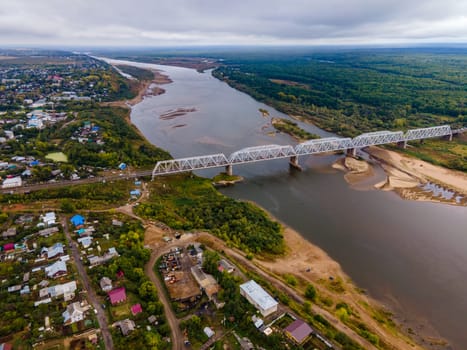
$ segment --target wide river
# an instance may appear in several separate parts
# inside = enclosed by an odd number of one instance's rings
[[[396,309],[402,317],[435,329],[452,344],[452,349],[467,349],[467,208],[438,204],[403,200],[391,192],[351,188],[343,178],[343,174],[332,169],[331,164],[340,156],[308,156],[299,160],[305,171],[290,171],[286,159],[233,167],[234,172],[246,178],[244,182],[222,190],[227,196],[255,201],[285,223],[298,231],[307,239],[323,249],[336,260],[358,285],[382,302]],[[131,120],[153,144],[168,150],[175,157],[222,153],[228,154],[244,147],[268,144],[296,144],[288,135],[274,134],[268,118],[261,115],[259,108],[268,110],[271,116],[288,117],[232,88],[211,76],[210,72],[200,73],[190,69],[153,65],[147,65],[164,71],[174,82],[163,86],[167,93],[146,99],[132,108]],[[159,116],[179,108],[197,110],[168,120]],[[299,123],[305,129],[325,136],[329,134],[311,125]],[[381,180],[382,173],[379,168],[373,182]],[[211,177],[216,171],[208,171],[200,174]]]

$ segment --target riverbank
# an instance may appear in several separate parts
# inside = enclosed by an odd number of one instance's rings
[[[445,168],[389,150],[378,147],[369,147],[368,152],[374,159],[378,160],[385,171],[388,179],[374,186],[378,189],[397,192],[402,198],[421,201],[441,202],[456,205],[467,205],[467,174],[462,172]],[[424,190],[419,186],[427,183],[432,183],[457,194],[450,199],[435,196],[430,192]]]

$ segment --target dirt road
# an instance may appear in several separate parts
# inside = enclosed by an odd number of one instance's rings
[[[106,315],[102,309],[96,295],[94,290],[91,285],[90,281],[85,268],[80,258],[80,254],[76,245],[72,240],[70,232],[68,228],[68,224],[66,218],[63,218],[61,222],[64,229],[65,234],[68,246],[71,247],[72,256],[84,287],[88,294],[88,298],[95,310],[97,310],[97,317],[104,342],[106,350],[112,350],[114,349],[112,337],[109,330],[108,323]]]
[[[164,312],[169,325],[171,330],[172,348],[174,350],[180,350],[184,349],[184,338],[179,326],[179,322],[174,313],[171,306],[170,301],[164,290],[162,283],[156,275],[153,268],[158,258],[162,255],[163,251],[155,249],[153,250],[149,261],[145,267],[145,273],[156,287],[158,291],[158,296],[164,307]]]

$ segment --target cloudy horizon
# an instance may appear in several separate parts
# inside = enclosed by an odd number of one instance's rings
[[[445,43],[467,43],[467,2],[455,0],[384,0],[329,0],[324,3],[316,0],[252,0],[238,3],[207,0],[174,0],[170,3],[158,1],[141,0],[134,2],[119,0],[94,2],[89,0],[77,0],[70,2],[55,0],[45,0],[33,2],[26,0],[0,0],[0,45],[20,45],[115,46],[189,46],[212,45],[391,45]]]

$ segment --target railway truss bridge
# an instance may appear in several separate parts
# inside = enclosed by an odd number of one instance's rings
[[[291,166],[299,168],[298,157],[307,155],[338,151],[344,151],[351,155],[355,156],[358,149],[370,146],[394,143],[404,148],[407,146],[407,142],[417,140],[422,140],[430,138],[443,137],[447,139],[452,140],[453,135],[465,132],[467,128],[452,130],[449,125],[440,126],[408,130],[406,133],[399,131],[379,131],[362,134],[354,138],[344,138],[332,137],[310,140],[299,144],[294,147],[290,145],[277,145],[275,144],[244,148],[235,152],[228,156],[221,153],[169,160],[161,161],[157,162],[152,172],[152,178],[161,175],[171,174],[211,168],[218,168],[225,167],[227,174],[232,175],[232,169],[234,165],[278,159],[285,158],[289,158]]]

